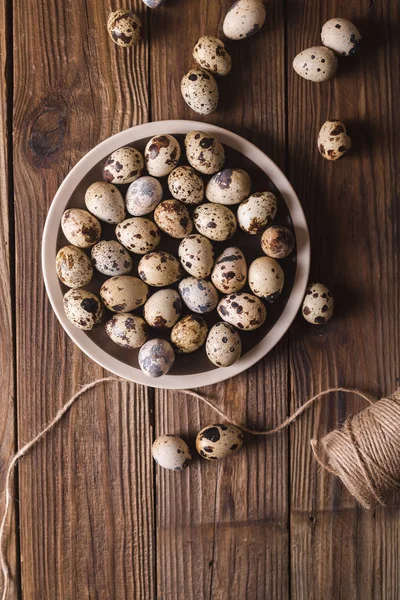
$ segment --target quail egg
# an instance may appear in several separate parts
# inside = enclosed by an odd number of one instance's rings
[[[336,72],[338,65],[337,59],[335,55],[330,49],[323,46],[314,46],[299,53],[293,60],[293,68],[297,74],[306,79],[315,82],[321,82],[330,79]]]
[[[277,200],[274,194],[270,192],[256,192],[240,204],[238,208],[237,215],[238,222],[241,229],[250,234],[258,234],[262,232],[265,227],[269,226],[275,218],[277,211]]]
[[[233,236],[237,228],[237,222],[234,213],[227,207],[223,205],[211,203],[207,203],[196,207],[193,216],[195,226],[199,233],[212,240],[217,241],[224,241]]]
[[[231,7],[225,17],[223,25],[223,31],[226,37],[233,40],[240,40],[248,38],[258,32],[265,22],[266,12],[263,2],[259,0],[237,0]]]
[[[115,230],[116,237],[122,245],[130,251],[136,254],[145,254],[155,249],[160,244],[160,232],[156,225],[149,219],[141,217],[134,217],[125,220],[118,224]]]
[[[165,340],[156,338],[148,341],[140,348],[138,358],[139,365],[142,371],[148,376],[153,378],[157,378],[168,373],[174,364],[175,356],[174,350],[169,342]]]
[[[144,306],[144,317],[146,321],[151,327],[160,328],[169,328],[173,327],[180,317],[182,310],[182,301],[178,292],[173,289],[162,289],[152,294]]]
[[[345,125],[341,122],[336,120],[326,121],[323,125],[318,136],[318,148],[321,155],[328,160],[334,161],[344,156],[344,154],[350,150],[351,146],[351,140],[347,133]]]
[[[193,49],[193,57],[196,62],[201,68],[219,76],[226,76],[231,70],[231,58],[225,47],[224,43],[216,37],[208,36],[202,36],[196,43]]]
[[[265,230],[261,238],[261,247],[265,254],[270,257],[276,259],[281,259],[285,258],[291,254],[294,248],[295,242],[294,236],[291,230],[283,226],[271,226]]]
[[[69,243],[80,248],[89,248],[99,241],[101,234],[101,227],[99,222],[96,217],[95,217],[85,210],[75,208],[67,209],[63,214],[61,221],[61,227],[64,235]]]
[[[330,320],[333,314],[334,302],[332,294],[324,284],[320,283],[312,283],[308,287],[304,301],[303,300],[302,311],[303,316],[310,324],[322,324]]]
[[[156,207],[162,199],[163,193],[162,187],[159,181],[153,177],[149,176],[140,177],[130,184],[126,196],[126,206],[128,213],[134,216],[142,216],[151,213]]]
[[[211,202],[226,205],[231,205],[238,204],[244,200],[250,194],[251,188],[251,180],[247,172],[241,169],[224,169],[213,176],[208,183],[206,189],[206,197]]]
[[[207,175],[211,175],[222,169],[225,161],[225,153],[224,148],[220,141],[210,134],[199,131],[190,131],[185,138],[185,144],[186,154],[188,161],[193,168],[202,173]]]
[[[187,277],[179,282],[179,291],[184,302],[189,309],[190,310],[195,313],[207,313],[212,311],[216,308],[218,301],[218,292],[212,283],[204,279],[198,279],[194,277]]]
[[[209,276],[212,270],[214,261],[214,254],[213,247],[210,240],[200,234],[191,234],[184,238],[179,245],[178,255],[182,265],[189,274],[197,278],[205,278]]]
[[[266,316],[266,308],[259,298],[251,294],[244,292],[239,292],[224,297],[219,303],[217,309],[218,313],[223,320],[241,330],[250,331],[259,328],[265,322]]]
[[[274,302],[280,295],[282,291],[284,283],[284,273],[280,265],[275,259],[265,256],[254,260],[249,267],[248,278],[249,287],[254,294],[270,303]]]
[[[177,200],[173,199],[169,200],[166,200],[160,203],[155,210],[154,215],[154,219],[159,228],[173,238],[181,239],[190,234],[193,228],[193,223],[186,206]]]
[[[63,302],[64,309],[67,317],[72,324],[78,328],[84,330],[92,330],[100,324],[104,316],[104,308],[98,297],[94,294],[84,289],[71,289],[64,295]]]
[[[149,287],[142,281],[136,277],[124,275],[125,276],[116,276],[106,280],[100,288],[100,296],[104,304],[110,311],[118,313],[123,313],[132,311],[143,305],[146,301],[149,295]]]
[[[247,271],[247,267],[244,255],[240,249],[236,247],[228,247],[219,255],[215,262],[211,277],[214,286],[221,292],[225,294],[230,294],[238,291],[242,289],[246,283]]]
[[[212,363],[219,367],[227,367],[232,365],[240,358],[242,351],[242,345],[239,333],[231,324],[223,322],[217,322],[211,329],[208,335],[206,343],[206,350],[207,356]]]
[[[170,470],[179,471],[186,469],[189,465],[192,458],[187,444],[180,437],[170,434],[166,434],[158,436],[152,446],[152,456],[156,463],[163,468]],[[150,0],[146,0],[147,4]]]
[[[208,330],[207,325],[203,317],[191,314],[186,316],[175,324],[171,332],[171,340],[177,352],[186,354],[194,352],[200,348],[204,343],[207,337]]]
[[[177,165],[181,155],[181,151],[179,143],[172,135],[159,135],[150,139],[145,148],[145,157],[146,167],[150,175],[156,177],[162,177],[168,175]]]
[[[148,340],[149,329],[147,324],[141,317],[128,313],[119,313],[114,315],[106,324],[105,329],[110,339],[118,345],[125,348],[139,348]]]
[[[82,249],[72,245],[70,246],[65,246],[58,251],[56,258],[56,270],[59,278],[63,284],[71,288],[79,288],[88,284],[91,280],[93,276],[93,268],[89,258]]]
[[[322,28],[321,35],[322,43],[340,56],[351,56],[357,53],[358,51],[361,40],[361,36],[359,31],[356,26],[346,19],[338,18],[333,18],[326,22]]]
[[[105,181],[114,184],[127,184],[132,182],[142,175],[144,168],[144,160],[142,155],[137,149],[130,147],[124,147],[114,151],[106,161],[103,172],[103,177]]]
[[[182,78],[181,85],[181,92],[185,101],[190,108],[198,114],[207,115],[215,111],[217,108],[219,97],[218,86],[213,76],[209,73],[200,69],[192,69]]]
[[[202,203],[204,196],[204,183],[200,176],[196,173],[192,167],[186,166],[179,166],[171,172],[168,178],[168,186],[172,196],[176,199],[188,205],[196,205]]]
[[[208,460],[214,460],[226,458],[242,447],[243,443],[243,432],[237,427],[230,424],[217,424],[204,427],[198,434],[196,438],[196,448],[199,454],[204,458]]]
[[[105,241],[107,240],[103,240],[94,245],[91,251],[91,255],[93,266],[102,274],[109,276],[123,275],[129,273],[132,269],[132,259],[128,252],[120,243],[115,240]]]
[[[125,207],[123,197],[117,188],[113,185],[106,182],[96,182],[89,186],[85,194],[85,203],[88,210],[99,219],[108,223],[117,224],[125,218]]]
[[[107,29],[111,38],[116,45],[124,47],[129,47],[137,45],[139,43],[141,36],[141,21],[137,16],[128,10],[124,9],[119,9],[109,13],[107,24]]]
[[[181,265],[176,257],[166,252],[160,251],[154,251],[147,254],[141,258],[138,267],[138,272],[141,279],[150,285],[156,287],[166,287],[176,282],[181,278],[183,273]]]

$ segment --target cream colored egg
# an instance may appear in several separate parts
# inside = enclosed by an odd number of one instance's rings
[[[237,0],[231,7],[225,17],[223,25],[223,31],[225,36],[233,40],[240,40],[248,38],[258,32],[265,22],[266,12],[263,2],[259,0]]]
[[[302,307],[302,312],[303,316],[309,323],[317,325],[322,324],[330,320],[333,314],[334,302],[332,294],[324,284],[320,283],[311,283],[307,289],[305,298]]]
[[[127,184],[132,182],[142,175],[144,168],[144,160],[142,155],[139,150],[131,147],[124,147],[114,151],[106,161],[103,172],[103,178],[108,182],[114,184]]]
[[[180,471],[186,469],[190,464],[192,458],[187,444],[180,437],[173,435],[167,434],[165,435],[160,435],[154,442],[152,446],[152,454],[154,461],[161,467],[169,470]],[[146,0],[147,4],[150,0]]]
[[[100,324],[104,316],[104,308],[98,297],[94,294],[84,289],[71,289],[64,295],[63,302],[64,309],[67,317],[72,324],[78,328],[84,330],[92,330]]]
[[[190,234],[193,228],[193,223],[186,206],[177,200],[173,199],[174,200],[165,200],[158,205],[154,212],[154,219],[159,228],[173,238],[181,239]]]
[[[176,199],[188,205],[196,205],[201,203],[204,198],[204,184],[202,179],[195,171],[192,167],[186,166],[179,166],[170,173],[168,180],[168,186],[172,196]]]
[[[110,277],[129,273],[132,269],[132,259],[128,252],[120,243],[115,240],[103,240],[94,245],[91,251],[91,255],[93,266],[101,273]]]
[[[271,224],[275,217],[277,212],[277,200],[274,194],[270,192],[256,192],[240,204],[238,208],[237,215],[238,222],[241,229],[250,234],[258,234]]]
[[[109,13],[107,24],[107,29],[111,38],[116,45],[124,47],[129,47],[137,45],[139,43],[141,36],[141,27],[142,25],[140,19],[135,14],[128,10],[124,9],[119,9]]]
[[[322,28],[321,35],[322,43],[340,56],[352,56],[358,52],[359,47],[361,40],[361,36],[359,31],[356,26],[346,19],[340,18],[333,18],[326,22]]]
[[[189,274],[197,278],[205,278],[209,276],[212,270],[214,262],[214,251],[210,240],[200,234],[191,234],[183,239],[179,246],[178,255],[182,265]]]
[[[250,331],[259,328],[265,322],[266,316],[266,308],[259,298],[251,294],[244,292],[239,292],[224,297],[219,303],[217,309],[218,313],[222,319],[241,330]]]
[[[179,291],[184,303],[192,312],[200,314],[211,312],[215,309],[218,303],[218,292],[212,283],[204,279],[198,279],[194,277],[188,277],[181,280],[179,284]]]
[[[226,206],[220,204],[208,203],[196,207],[193,216],[194,224],[199,233],[212,240],[217,241],[224,241],[233,236],[237,228],[237,222],[234,213]]]
[[[326,121],[319,132],[318,139],[318,148],[321,155],[328,160],[333,161],[337,160],[342,157],[351,149],[351,140],[347,133],[345,125],[341,121],[333,120],[331,121]]]
[[[56,270],[59,278],[63,284],[71,288],[79,288],[88,284],[91,280],[93,276],[93,269],[92,264],[89,258],[82,249],[72,245],[70,246],[65,246],[58,251],[56,258]]]
[[[226,76],[231,70],[231,58],[225,47],[224,43],[216,37],[208,36],[202,36],[196,43],[193,49],[193,57],[196,62],[201,68],[219,76]]]
[[[148,340],[149,330],[147,323],[140,317],[129,313],[119,313],[114,315],[106,324],[105,328],[108,335],[113,342],[124,348],[139,348]]]
[[[160,232],[157,226],[149,219],[141,217],[134,217],[125,220],[118,224],[115,230],[116,237],[122,245],[130,251],[136,254],[145,254],[155,249],[160,244]]]
[[[206,341],[208,330],[207,325],[203,317],[191,314],[186,316],[175,324],[171,332],[171,341],[177,352],[185,354],[194,352],[200,348]]]
[[[125,206],[123,198],[118,189],[113,185],[106,182],[95,182],[85,191],[85,203],[88,210],[99,219],[108,223],[117,224],[125,218]]]
[[[152,294],[144,306],[144,317],[146,321],[151,327],[158,328],[169,328],[173,327],[180,317],[182,310],[182,301],[178,292],[173,289],[162,289]]]
[[[138,267],[138,272],[141,279],[150,285],[156,287],[166,287],[178,281],[182,276],[183,270],[177,258],[169,253],[161,251],[154,251],[147,254],[141,258]]]
[[[249,196],[251,189],[251,179],[247,172],[241,169],[224,169],[212,177],[208,183],[206,189],[206,197],[211,202],[226,205],[233,205],[238,204]]]
[[[237,427],[230,424],[215,424],[204,427],[198,434],[196,438],[196,448],[199,454],[204,458],[208,460],[214,460],[226,458],[241,448],[243,444],[243,432]]]
[[[210,134],[200,131],[190,131],[185,138],[185,146],[187,158],[191,166],[198,171],[204,174],[211,175],[222,169],[225,161],[225,153],[224,148],[220,141]]]
[[[256,296],[261,298],[270,303],[274,303],[280,295],[284,285],[284,273],[280,265],[275,259],[266,256],[255,259],[250,265],[248,273],[248,279],[249,287]]]
[[[336,72],[338,65],[337,59],[335,55],[330,49],[323,46],[315,46],[304,50],[295,57],[293,61],[293,67],[297,74],[306,79],[315,82],[321,82],[330,79]]]
[[[142,281],[136,277],[125,275],[123,276],[117,276],[106,280],[100,288],[100,297],[105,306],[112,312],[121,313],[130,312],[142,306],[146,301],[149,295],[149,287]]]
[[[150,139],[146,146],[144,155],[145,155],[146,168],[151,176],[158,177],[162,177],[168,175],[177,165],[181,155],[181,151],[179,143],[172,135],[165,134],[156,136]]]
[[[208,335],[206,343],[206,352],[209,359],[215,366],[222,367],[227,367],[232,365],[240,358],[242,351],[242,345],[239,333],[231,324],[223,322],[217,322],[211,329]]]
[[[61,221],[61,227],[64,235],[69,243],[80,248],[90,248],[99,241],[101,234],[101,227],[99,222],[96,217],[95,217],[85,210],[75,208],[67,209],[63,214]]]
[[[130,184],[126,196],[126,207],[129,214],[133,216],[143,216],[152,212],[162,199],[163,193],[162,187],[159,181],[153,177],[149,176],[140,177]]]
[[[144,374],[152,378],[158,378],[168,373],[174,364],[175,356],[174,350],[169,342],[163,339],[156,338],[148,341],[140,348],[138,358],[139,365]]]
[[[236,247],[227,247],[217,258],[212,273],[211,278],[214,285],[219,291],[225,294],[230,294],[240,290],[245,286],[247,275],[247,267],[245,258],[241,250]]]
[[[265,230],[261,238],[261,247],[265,254],[270,257],[276,259],[281,259],[285,258],[291,254],[294,248],[295,242],[294,236],[291,230],[283,226],[271,226]]]
[[[203,70],[197,69],[193,69],[184,76],[181,81],[181,92],[185,101],[190,108],[198,114],[207,115],[213,112],[217,109],[219,97],[218,87],[213,75]]]

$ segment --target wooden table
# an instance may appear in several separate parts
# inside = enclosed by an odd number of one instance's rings
[[[152,440],[161,432],[177,433],[188,439],[216,417],[207,408],[181,394],[116,383],[87,394],[53,433],[19,464],[15,488],[16,508],[9,532],[8,554],[17,581],[9,597],[27,600],[202,599],[398,599],[400,595],[400,498],[394,498],[387,507],[364,513],[338,481],[320,470],[311,456],[309,439],[334,427],[338,420],[362,408],[361,402],[338,394],[309,412],[286,433],[252,443],[230,460],[215,465],[198,460],[182,475],[154,468],[150,451]],[[220,110],[205,119],[241,134],[264,150],[285,171],[299,195],[309,223],[312,243],[312,279],[324,281],[333,289],[337,306],[334,320],[325,329],[315,329],[299,318],[278,346],[261,363],[235,379],[203,391],[236,419],[255,427],[273,427],[317,390],[336,385],[355,386],[376,397],[392,391],[400,382],[399,141],[399,3],[392,0],[346,1],[269,0],[266,27],[250,40],[229,44],[234,66],[231,75],[221,82]],[[1,169],[0,290],[1,490],[10,455],[44,425],[79,386],[105,374],[69,341],[50,308],[43,285],[40,263],[41,236],[47,210],[60,183],[78,159],[100,141],[125,128],[151,120],[198,117],[183,103],[179,79],[192,66],[191,47],[201,34],[222,35],[222,20],[231,0],[169,0],[163,8],[151,12],[138,0],[128,3],[144,22],[144,40],[136,50],[117,48],[108,37],[105,25],[110,4],[93,0],[0,0],[1,87],[0,158]],[[292,57],[302,49],[320,43],[321,24],[335,15],[355,20],[365,39],[359,57],[341,60],[336,78],[320,85],[300,79],[291,68]],[[320,127],[327,118],[339,118],[348,124],[354,147],[345,159],[333,165],[319,155],[315,141]]]

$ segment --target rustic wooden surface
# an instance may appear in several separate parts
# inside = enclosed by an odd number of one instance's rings
[[[34,600],[261,599],[319,600],[325,598],[394,600],[400,597],[400,498],[393,498],[389,507],[366,513],[359,509],[340,483],[318,469],[310,454],[309,440],[362,406],[357,400],[332,397],[298,421],[287,434],[252,442],[232,459],[217,465],[197,461],[181,475],[154,469],[150,456],[151,441],[160,432],[178,433],[190,441],[198,429],[216,417],[207,409],[177,392],[163,392],[117,382],[86,395],[61,426],[19,465],[16,486],[16,518],[10,525],[9,557],[18,583],[8,597]],[[399,131],[399,4],[391,1],[277,1],[268,3],[267,25],[250,40],[229,44],[234,64],[232,74],[221,82],[221,109],[207,119],[243,135],[266,151],[289,176],[305,208],[312,241],[312,278],[323,280],[335,291],[336,317],[328,327],[313,329],[299,318],[284,339],[263,361],[239,377],[205,391],[234,417],[256,427],[275,425],[314,392],[332,385],[357,386],[378,397],[399,385],[400,320],[398,147]],[[219,35],[229,0],[168,0],[166,6],[151,12],[138,0],[129,4],[143,19],[145,39],[135,51],[114,47],[104,27],[110,6],[91,0],[1,0],[0,159],[0,261],[2,318],[0,322],[0,479],[2,486],[10,453],[39,430],[79,386],[105,374],[70,343],[52,312],[44,291],[40,266],[41,233],[48,208],[59,184],[78,159],[97,143],[121,129],[150,120],[182,117],[203,120],[185,106],[179,92],[180,77],[191,67],[191,46],[200,34]],[[300,79],[291,70],[291,60],[300,49],[319,43],[319,27],[333,15],[354,19],[362,31],[365,45],[358,57],[341,61],[338,75],[321,86]],[[314,139],[326,118],[340,118],[349,125],[354,150],[336,165],[320,158]]]

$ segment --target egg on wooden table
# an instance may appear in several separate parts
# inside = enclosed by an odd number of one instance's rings
[[[240,290],[245,286],[247,275],[247,267],[245,258],[242,251],[236,247],[228,247],[218,256],[215,262],[211,277],[211,279],[215,287],[221,292],[225,294],[230,294]]]
[[[149,287],[139,278],[127,275],[116,276],[106,280],[100,288],[100,297],[105,306],[112,312],[121,313],[130,312],[142,306],[146,301],[149,295]]]
[[[212,270],[214,262],[214,252],[213,247],[209,239],[200,234],[190,234],[183,239],[180,244],[178,250],[178,255],[182,265],[189,274],[197,278],[205,278],[209,276]]]
[[[270,257],[276,259],[282,259],[288,257],[293,251],[295,243],[295,239],[291,230],[284,226],[275,225],[270,227],[265,230],[261,238],[261,247],[265,254]]]
[[[237,222],[235,214],[226,206],[219,204],[211,203],[207,203],[196,207],[193,216],[194,224],[199,233],[208,238],[214,241],[225,241],[232,237],[236,231],[237,227]]]
[[[168,373],[174,364],[175,358],[175,353],[170,343],[163,339],[154,338],[148,341],[140,348],[138,358],[139,365],[144,374],[152,378],[158,378]]]
[[[220,76],[226,76],[231,70],[231,58],[225,47],[224,43],[218,38],[210,36],[202,36],[197,41],[193,49],[193,57],[197,64],[203,69],[209,71],[215,75]]]
[[[189,163],[193,168],[202,173],[207,175],[211,175],[221,170],[225,161],[225,153],[224,148],[220,141],[210,134],[200,131],[190,131],[185,138],[185,143],[186,155]]]
[[[144,154],[147,171],[151,176],[158,177],[162,177],[168,175],[177,165],[181,155],[181,151],[179,143],[176,138],[168,134],[153,136],[146,145]]]
[[[315,46],[304,50],[297,55],[293,61],[293,68],[297,74],[306,79],[315,82],[321,82],[332,78],[336,72],[338,66],[338,62],[336,56],[330,49],[323,46]]]
[[[72,245],[63,247],[59,250],[56,256],[56,271],[59,278],[63,284],[71,288],[79,288],[85,286],[92,280],[93,274],[93,267],[89,258],[82,249]]]
[[[158,328],[169,328],[173,327],[180,317],[182,310],[182,301],[178,292],[173,289],[162,289],[152,294],[144,306],[144,317],[146,321],[151,327]]]
[[[133,266],[131,257],[128,251],[120,243],[115,240],[102,240],[92,247],[91,255],[93,266],[101,273],[108,276],[125,275],[131,271]]]
[[[152,456],[156,463],[161,467],[169,470],[180,471],[186,469],[189,465],[192,458],[188,446],[181,437],[169,434],[164,434],[157,437],[152,446]]]
[[[156,224],[149,219],[141,217],[133,217],[123,221],[116,226],[115,233],[117,238],[124,247],[135,254],[145,254],[155,249],[159,244],[161,239],[159,230]]]
[[[256,259],[249,265],[248,278],[249,287],[256,296],[261,298],[270,303],[274,303],[281,294],[284,284],[284,273],[280,265],[275,259],[265,256]]]
[[[322,28],[321,35],[322,43],[340,56],[352,56],[358,52],[361,40],[361,36],[359,31],[356,26],[346,19],[340,18],[333,18],[325,23]]]
[[[257,33],[264,24],[266,16],[266,11],[263,2],[259,0],[237,0],[230,8],[225,17],[223,24],[223,31],[226,37],[233,40],[243,40]]]
[[[224,169],[213,176],[208,183],[206,189],[206,197],[211,202],[226,205],[233,205],[238,204],[249,196],[251,189],[251,179],[247,172],[242,169]]]
[[[260,299],[254,295],[244,292],[239,292],[224,297],[219,303],[217,309],[218,313],[223,320],[241,330],[247,331],[251,331],[262,326],[266,318],[266,308]]]
[[[143,174],[144,168],[144,160],[142,155],[139,150],[131,147],[123,147],[114,151],[108,158],[105,163],[103,171],[103,177],[105,181],[114,184],[127,184],[132,182]]]
[[[143,256],[140,261],[138,267],[138,272],[141,279],[150,285],[156,287],[165,287],[171,285],[179,280],[183,276],[183,271],[179,261],[175,256],[163,251],[153,251]]]
[[[334,120],[330,121],[326,121],[321,128],[318,137],[318,149],[321,155],[326,159],[332,161],[338,160],[338,159],[343,157],[351,148],[351,140],[347,133],[345,125],[341,121]]]
[[[243,442],[243,432],[236,426],[229,424],[217,424],[204,427],[198,434],[196,438],[196,448],[199,454],[204,458],[208,460],[214,460],[226,458],[242,448]]]
[[[201,314],[213,311],[216,307],[219,299],[217,290],[212,283],[204,279],[200,279],[193,277],[188,277],[181,280],[179,284],[179,291],[183,300],[186,305],[192,312]]]
[[[200,69],[192,69],[181,79],[181,92],[184,99],[188,106],[194,111],[199,114],[206,115],[210,114],[216,110],[218,105],[219,95],[218,86],[212,74]]]
[[[153,177],[149,176],[140,177],[130,184],[126,194],[126,207],[129,214],[133,216],[143,216],[152,212],[162,199],[163,193],[162,187],[159,181]]]
[[[316,325],[325,323],[331,319],[333,314],[334,302],[332,294],[324,284],[320,283],[313,283],[308,286],[302,308],[303,317],[310,323]]]
[[[154,220],[160,229],[173,238],[181,239],[190,234],[193,228],[193,222],[186,206],[177,200],[173,199],[163,201],[158,205],[154,212]]]
[[[139,17],[130,11],[125,9],[118,9],[109,13],[107,24],[107,29],[111,38],[116,45],[124,47],[129,47],[137,45],[139,43],[141,36],[141,29],[142,25]]]
[[[232,365],[240,358],[242,351],[242,345],[240,336],[238,332],[231,324],[223,322],[217,322],[211,329],[208,335],[206,343],[206,353],[208,358],[215,366],[222,367],[227,367]]]
[[[204,318],[199,315],[189,314],[175,324],[171,332],[171,341],[177,352],[185,354],[194,352],[200,348],[205,343],[207,336],[208,328]]]
[[[106,332],[112,341],[123,348],[139,348],[148,340],[149,330],[147,323],[140,317],[129,313],[119,313],[114,315],[106,324],[105,328]]]
[[[196,205],[201,203],[204,198],[204,184],[202,179],[191,166],[178,166],[168,175],[168,186],[172,196],[183,203],[189,205]]]
[[[63,214],[61,221],[61,227],[64,235],[69,243],[80,248],[90,248],[99,241],[101,234],[101,226],[96,217],[95,217],[87,211],[82,209],[72,208],[66,210]]]
[[[124,219],[126,215],[125,210],[125,204],[122,196],[119,190],[113,185],[104,181],[91,184],[85,193],[85,203],[88,211],[102,221],[113,224],[117,224]]]
[[[243,201],[238,207],[237,216],[238,222],[241,229],[250,234],[259,234],[269,225],[273,222],[277,212],[277,200],[274,194],[270,192],[256,192]]]
[[[104,316],[104,308],[98,297],[94,294],[84,289],[71,289],[63,296],[63,304],[66,315],[70,322],[79,329],[86,330],[92,330],[100,324]]]

